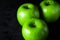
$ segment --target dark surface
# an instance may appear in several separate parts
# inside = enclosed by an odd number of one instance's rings
[[[24,40],[21,33],[21,27],[22,29],[21,24],[20,26],[16,18],[16,16],[17,12],[16,14],[17,9],[21,4],[29,2],[37,6],[38,6],[39,9],[39,2],[40,4],[41,0],[35,0],[37,1],[33,0],[0,0],[0,40]],[[49,35],[47,39],[48,40],[55,40],[59,39],[60,40],[59,36],[60,38],[60,25],[59,27],[60,23],[60,18],[57,22],[53,23],[47,23],[49,30]],[[42,13],[41,9],[40,12]],[[42,16],[41,18],[43,19]],[[59,2],[59,1],[58,0],[58,2]],[[42,14],[41,13],[41,15],[42,15]]]

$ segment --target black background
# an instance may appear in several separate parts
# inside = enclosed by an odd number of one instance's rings
[[[39,10],[42,13],[42,10],[40,9],[39,4],[41,2],[41,0],[0,0],[0,40],[24,40],[23,36],[22,36],[21,29],[22,29],[21,25],[19,25],[19,24],[16,17],[16,15],[17,13],[16,13],[18,8],[21,4],[23,4],[23,3],[28,3],[28,2],[33,4],[36,5],[39,8]],[[53,23],[48,23],[46,21],[47,24],[49,29],[49,36],[48,36],[47,40],[58,40],[59,39],[60,40],[59,36],[60,37],[60,26],[59,25],[60,25],[60,19]],[[43,18],[41,13],[41,19],[45,20]],[[58,0],[56,0],[60,4]],[[43,0],[42,0],[43,1]]]

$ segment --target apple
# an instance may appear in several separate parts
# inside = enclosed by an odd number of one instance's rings
[[[40,15],[39,12],[38,8],[34,5],[30,3],[27,3],[23,4],[18,8],[17,13],[17,19],[19,23],[19,24],[23,25],[25,22],[26,20],[27,22],[29,18],[39,18]]]
[[[46,1],[55,1],[53,0],[43,0]]]
[[[59,7],[60,7],[60,4]],[[60,12],[59,12],[60,15]],[[59,8],[60,9],[60,8]],[[60,11],[60,10],[59,10]]]
[[[53,0],[50,1],[50,0],[47,1],[42,1],[40,4],[40,6],[43,12],[43,15],[44,19],[48,22],[56,22],[57,21],[59,17],[59,12],[60,8],[59,4],[55,1],[51,1]]]
[[[29,19],[29,21],[26,21],[24,25],[22,27],[22,36],[23,36],[25,40],[45,40],[47,38],[48,34],[48,26],[47,25],[43,20],[39,19],[31,18],[33,19]]]

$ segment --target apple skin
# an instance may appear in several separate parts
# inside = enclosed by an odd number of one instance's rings
[[[43,12],[43,16],[46,21],[49,22],[56,22],[59,18],[59,13],[60,7],[58,3],[54,1],[42,1],[40,4],[40,6]]]
[[[26,19],[33,18],[39,18],[40,15],[39,12],[38,8],[34,5],[30,3],[26,3],[24,4],[23,4],[18,8],[17,13],[17,19],[19,23],[19,24],[23,25],[25,22],[26,21],[28,20]]]
[[[59,6],[60,7],[60,6]],[[59,10],[60,11],[60,10]],[[60,12],[59,13],[60,13]]]
[[[46,1],[55,1],[53,0],[43,0]]]
[[[47,38],[48,34],[48,29],[47,25],[44,21],[40,19],[41,20],[33,18],[31,19],[28,20],[30,21],[26,21],[22,28],[22,36],[23,36],[25,40],[45,40]]]

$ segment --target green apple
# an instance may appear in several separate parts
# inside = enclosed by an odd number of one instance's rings
[[[46,1],[55,1],[53,0],[43,0]]]
[[[47,38],[48,34],[48,29],[47,25],[43,20],[39,19],[31,18],[33,19],[29,19],[29,21],[26,21],[22,28],[22,36],[23,36],[25,40],[45,40]]]
[[[60,7],[60,4],[59,7]],[[60,12],[59,12],[60,15]],[[59,8],[60,9],[60,8]],[[60,10],[59,10],[60,11]]]
[[[42,7],[43,15],[44,19],[48,22],[54,22],[58,20],[59,16],[59,12],[60,8],[59,4],[55,1],[51,1],[50,0],[46,1],[42,1],[40,4],[41,9]]]
[[[39,11],[37,7],[34,5],[30,3],[26,3],[24,4],[23,4],[18,8],[17,13],[17,19],[19,23],[19,24],[23,25],[25,22],[26,21],[30,18],[39,18],[40,14],[39,16]]]

